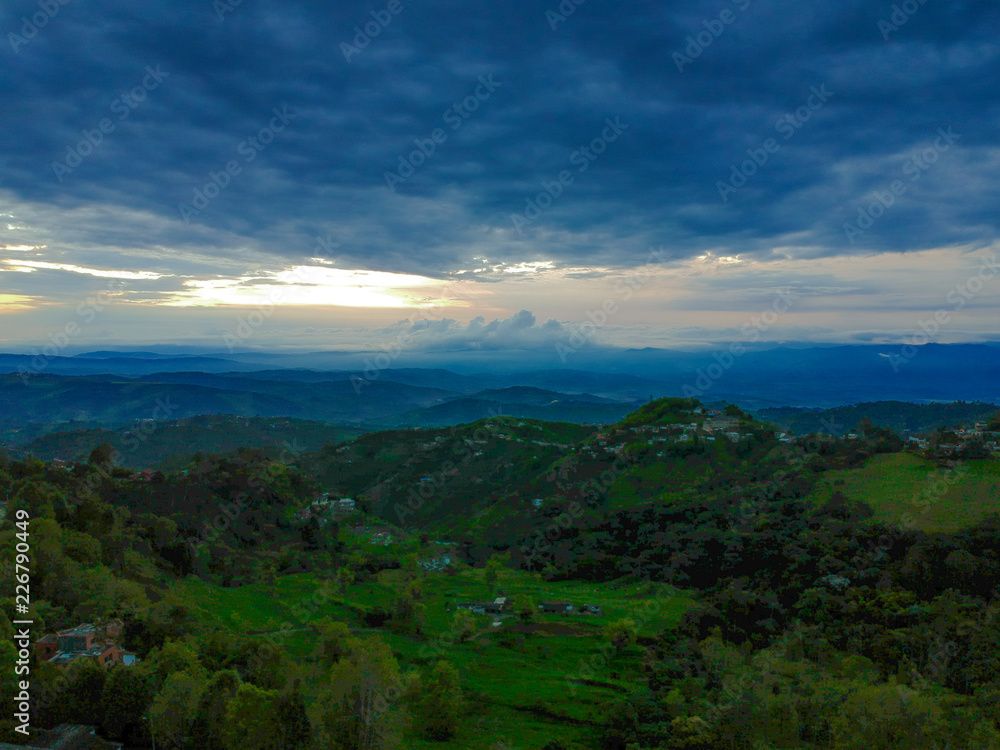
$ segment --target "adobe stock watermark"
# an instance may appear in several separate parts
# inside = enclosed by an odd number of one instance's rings
[[[619,303],[626,302],[652,278],[652,270],[654,266],[664,263],[666,259],[662,246],[658,248],[650,248],[646,264],[627,276],[615,285],[614,296],[610,296],[604,300],[600,306],[585,313],[587,320],[581,323],[568,339],[568,343],[556,342],[555,350],[564,365],[567,361],[568,355],[580,350],[589,342],[596,332],[606,324],[610,317],[616,315],[620,310]]]
[[[888,41],[892,33],[896,32],[913,17],[928,0],[905,0],[901,3],[892,5],[892,12],[887,19],[879,19],[877,26],[883,37],[883,41]]]
[[[541,182],[543,190],[533,197],[525,197],[526,207],[522,212],[510,215],[513,225],[520,235],[524,236],[523,227],[532,223],[562,195],[565,189],[575,182],[575,176],[569,169],[560,170],[555,180]],[[586,172],[590,167],[607,149],[609,145],[617,140],[630,125],[621,121],[621,116],[605,118],[605,125],[600,135],[592,139],[588,144],[573,151],[569,159],[570,165],[575,167],[578,174]]]
[[[259,305],[245,317],[240,317],[234,330],[225,332],[223,338],[230,354],[235,353],[237,346],[249,340],[264,323],[272,317],[277,306],[286,300],[286,290],[280,287],[268,291],[268,300],[265,304]],[[327,238],[318,238],[315,252],[319,258],[323,252],[328,252],[340,245]],[[289,282],[283,283],[308,283],[310,279],[305,266],[295,268],[292,273]]]
[[[171,403],[169,395],[165,399],[158,397],[155,402],[155,406],[150,419],[142,420],[139,426],[125,434],[122,444],[129,454],[135,453],[149,438],[158,428],[159,422],[169,420],[179,407]]]
[[[393,341],[381,345],[375,352],[374,357],[366,357],[364,361],[365,368],[362,374],[352,374],[350,381],[356,394],[360,395],[363,389],[378,380],[384,370],[388,369],[391,364],[401,356],[412,339],[418,335],[418,329],[414,326],[409,329],[398,334]],[[425,314],[416,319],[414,323],[434,319],[430,316]]]
[[[577,684],[595,680],[599,671],[605,669],[618,653],[623,649],[624,645],[609,640],[591,655],[589,659],[580,659],[578,668],[575,674],[564,675],[565,686],[573,698],[578,694]],[[637,602],[632,609],[631,613],[624,618],[633,633],[638,634],[660,615],[664,607],[663,599],[668,603],[674,598],[679,596],[680,592],[672,586],[658,583],[653,583],[656,590],[653,597]]]
[[[585,509],[580,503],[574,500],[565,505],[565,511],[554,516],[545,529],[535,529],[533,533],[520,546],[521,566],[529,570],[545,567],[541,563],[554,552],[553,545],[565,536],[583,516]],[[596,478],[590,478],[583,484],[579,488],[585,501],[599,502],[621,476],[635,466],[638,461],[635,457],[616,454]],[[561,492],[564,488],[563,482],[555,482]],[[566,469],[566,474],[576,469],[575,465]]]
[[[384,9],[370,11],[372,20],[366,22],[363,27],[359,25],[354,27],[355,35],[352,40],[353,44],[342,42],[339,47],[347,62],[351,63],[353,57],[359,54],[364,49],[390,25],[395,16],[399,14],[404,8],[401,0],[390,0]]]
[[[252,513],[261,506],[261,498],[267,487],[267,479],[252,475],[246,484],[249,490],[231,491],[228,497],[229,502],[217,502],[216,507],[218,512],[213,518],[202,520],[202,527],[200,532],[195,525],[194,532],[186,537],[185,541],[194,558],[206,551],[209,545],[213,544],[238,521],[246,513]],[[277,460],[286,465],[294,465],[305,451],[304,447],[299,445],[297,439],[292,442],[284,441],[282,450]]]
[[[686,66],[691,64],[726,31],[727,27],[734,23],[739,15],[730,8],[725,8],[719,14],[717,18],[702,21],[703,30],[694,35],[689,35],[686,39],[687,44],[683,53],[676,50],[672,53],[672,58],[679,72],[683,73]],[[751,4],[752,0],[732,0],[738,11],[743,13]]]
[[[190,224],[192,217],[198,217],[231,183],[233,178],[243,172],[244,164],[250,164],[274,141],[278,134],[282,133],[299,115],[286,105],[272,110],[273,116],[268,125],[264,126],[254,135],[247,138],[237,145],[235,149],[238,155],[242,157],[243,163],[236,159],[229,160],[219,171],[208,171],[209,180],[202,186],[194,188],[191,202],[177,204],[180,214],[186,224]]]
[[[844,222],[843,228],[850,243],[855,244],[897,201],[911,186],[902,180],[896,179],[884,190],[876,190],[873,194],[876,199],[866,207],[858,207],[858,216],[855,222]],[[942,154],[947,153],[962,137],[952,132],[952,127],[938,129],[938,135],[933,144],[919,152],[915,152],[902,168],[903,174],[909,177],[910,184],[918,182],[927,171],[938,162]]]
[[[414,139],[415,149],[407,155],[398,155],[398,165],[395,171],[385,171],[384,176],[387,188],[392,192],[396,192],[396,186],[403,183],[415,174],[416,170],[437,153],[439,147],[447,141],[450,135],[443,127],[435,127],[427,137]],[[477,85],[472,93],[459,102],[455,103],[443,113],[442,120],[453,132],[457,132],[462,126],[492,95],[503,83],[493,80],[493,74],[479,76]]]
[[[107,289],[90,296],[78,305],[75,311],[75,319],[70,320],[59,330],[48,334],[48,343],[39,350],[35,349],[28,366],[18,366],[18,373],[22,383],[27,385],[31,376],[43,373],[48,367],[52,359],[57,357],[76,339],[84,332],[85,328],[96,320],[97,316],[111,304],[114,294],[123,290],[127,284],[121,280],[113,280],[108,283]]]
[[[556,9],[549,9],[544,13],[551,30],[555,31],[559,23],[565,22],[569,16],[573,15],[578,7],[583,4],[586,0],[562,0],[559,4]]]
[[[965,282],[955,285],[945,297],[951,309],[943,308],[937,310],[931,318],[918,322],[918,330],[911,335],[910,340],[902,345],[898,354],[887,355],[894,373],[898,374],[902,365],[907,363],[917,356],[920,346],[930,343],[951,320],[952,313],[962,310],[968,303],[983,290],[986,282],[995,278],[1000,272],[1000,263],[995,255],[989,259],[983,259],[982,264],[977,273],[969,277]]]
[[[461,469],[468,467],[477,456],[469,442],[463,442],[454,446],[452,454],[455,460],[448,459],[439,464],[436,470],[428,474],[427,481],[420,481],[419,488],[411,487],[404,502],[395,502],[392,509],[401,528],[404,524],[404,520],[409,516],[415,516],[423,507],[426,502],[447,488]],[[472,444],[489,441],[497,431],[497,426],[490,420],[503,416],[501,407],[495,411],[492,407],[488,412],[487,420],[484,425],[476,428],[471,437]],[[448,431],[453,436],[459,428],[453,425]]]
[[[712,353],[714,362],[706,367],[697,369],[694,384],[685,384],[682,388],[682,392],[685,397],[701,397],[714,386],[717,381],[723,377],[748,350],[742,342],[734,342],[726,349]],[[781,290],[769,308],[759,315],[754,316],[740,328],[747,342],[754,343],[759,341],[763,333],[771,329],[778,321],[781,315],[787,312],[801,295],[791,290]]]
[[[737,165],[731,165],[731,175],[728,181],[717,181],[716,186],[723,202],[728,202],[729,196],[740,189],[769,162],[771,157],[779,152],[784,144],[772,137],[767,139],[757,148],[747,149],[748,159]],[[787,142],[828,102],[833,93],[827,89],[826,83],[818,87],[814,86],[810,88],[810,94],[805,103],[792,112],[786,113],[775,124],[775,130],[783,136],[783,140]]]
[[[438,312],[439,307],[430,307],[407,319],[411,322],[411,327],[398,333],[388,341],[383,341],[381,345],[368,347],[367,351],[374,352],[374,357],[366,357],[364,361],[365,368],[362,374],[352,374],[350,380],[356,394],[360,395],[362,390],[380,378],[383,371],[387,369],[407,351],[407,346],[427,329],[420,324],[441,321],[445,312]],[[468,294],[450,282],[440,293],[441,298],[455,301],[469,300]]]
[[[59,182],[63,182],[64,178],[75,170],[105,142],[107,136],[115,132],[118,124],[109,117],[103,117],[94,128],[81,131],[83,138],[75,145],[68,145],[62,161],[57,160],[52,162],[52,169]],[[118,123],[127,120],[135,109],[148,99],[149,93],[157,89],[170,74],[162,70],[160,65],[145,67],[145,74],[139,83],[127,91],[122,92],[108,107],[111,113],[117,115]]]
[[[15,53],[19,53],[20,48],[36,37],[42,29],[46,27],[60,12],[61,7],[68,5],[72,0],[39,0],[38,4],[39,10],[29,17],[21,17],[22,25],[19,34],[12,32],[8,33],[8,39]]]
[[[216,12],[219,21],[223,22],[227,14],[235,12],[236,8],[242,5],[244,0],[214,0],[213,4],[213,8]]]

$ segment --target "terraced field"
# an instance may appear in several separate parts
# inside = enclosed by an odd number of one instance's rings
[[[415,736],[406,736],[404,747],[449,749],[537,748],[556,738],[579,743],[581,747],[596,747],[596,721],[607,701],[629,689],[642,672],[642,647],[614,648],[602,633],[609,621],[632,618],[641,637],[676,625],[693,602],[689,594],[659,589],[648,583],[590,585],[579,582],[546,582],[535,576],[513,571],[501,575],[499,584],[507,596],[598,604],[603,608],[602,617],[541,615],[535,625],[522,625],[513,620],[495,629],[490,616],[476,617],[480,630],[466,643],[458,643],[451,633],[455,601],[480,600],[490,596],[481,571],[467,569],[455,575],[431,574],[424,579],[425,635],[423,639],[364,627],[361,614],[377,605],[389,605],[397,595],[398,571],[380,574],[378,583],[355,584],[342,595],[334,584],[308,573],[278,577],[273,585],[257,584],[237,589],[226,589],[192,579],[177,583],[176,591],[206,625],[232,632],[272,633],[286,628],[280,637],[293,657],[299,660],[313,687],[319,688],[321,676],[310,660],[315,638],[308,624],[326,616],[346,622],[355,634],[380,633],[393,649],[403,671],[424,667],[443,657],[459,668],[467,701],[467,718],[458,737],[447,743],[427,742]]]

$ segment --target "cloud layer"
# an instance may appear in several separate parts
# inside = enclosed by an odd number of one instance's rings
[[[320,257],[345,273],[361,270],[491,286],[492,308],[479,323],[426,325],[425,340],[499,342],[531,330],[548,336],[548,323],[517,329],[520,316],[492,324],[527,306],[517,278],[552,269],[594,281],[646,265],[651,245],[667,268],[710,254],[776,264],[799,260],[989,247],[996,241],[1000,190],[1000,18],[992,1],[905,3],[859,0],[817,5],[783,0],[711,0],[617,3],[502,0],[475,7],[450,0],[371,2],[152,0],[142,3],[13,1],[0,10],[4,126],[0,133],[0,261],[0,312],[72,302],[104,274],[126,279],[134,301],[174,302],[195,287],[274,277]],[[590,302],[580,297],[543,316],[578,319]],[[651,315],[636,324],[668,327],[672,321]],[[753,278],[734,277],[735,288],[753,288]]]

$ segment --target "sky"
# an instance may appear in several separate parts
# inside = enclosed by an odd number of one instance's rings
[[[549,347],[582,331],[591,345],[699,349],[752,337],[767,342],[884,343],[905,342],[937,315],[936,343],[998,340],[1000,174],[1000,14],[993,0],[807,3],[784,0],[700,0],[608,3],[601,0],[502,0],[481,4],[420,0],[326,2],[250,0],[11,0],[0,11],[0,96],[0,349],[9,351],[189,345],[253,349],[372,349],[395,340],[419,348],[486,349]]]

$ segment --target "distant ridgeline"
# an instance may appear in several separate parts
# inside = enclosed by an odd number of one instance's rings
[[[757,417],[800,435],[815,432],[840,436],[854,431],[864,418],[870,419],[873,424],[899,432],[918,433],[928,433],[940,427],[954,427],[987,420],[1000,409],[996,404],[958,401],[949,403],[920,404],[897,401],[880,401],[826,409],[809,409],[789,407],[754,410]]]
[[[208,415],[174,420],[141,419],[119,426],[66,425],[19,445],[17,453],[47,460],[86,461],[92,450],[103,443],[114,448],[116,465],[136,469],[151,468],[169,470],[180,468],[198,454],[227,454],[242,448],[260,449],[272,457],[291,463],[300,453],[321,449],[325,444],[350,439],[362,434],[363,430],[291,418],[242,417],[227,415]],[[32,435],[32,428],[27,426],[28,435]]]

